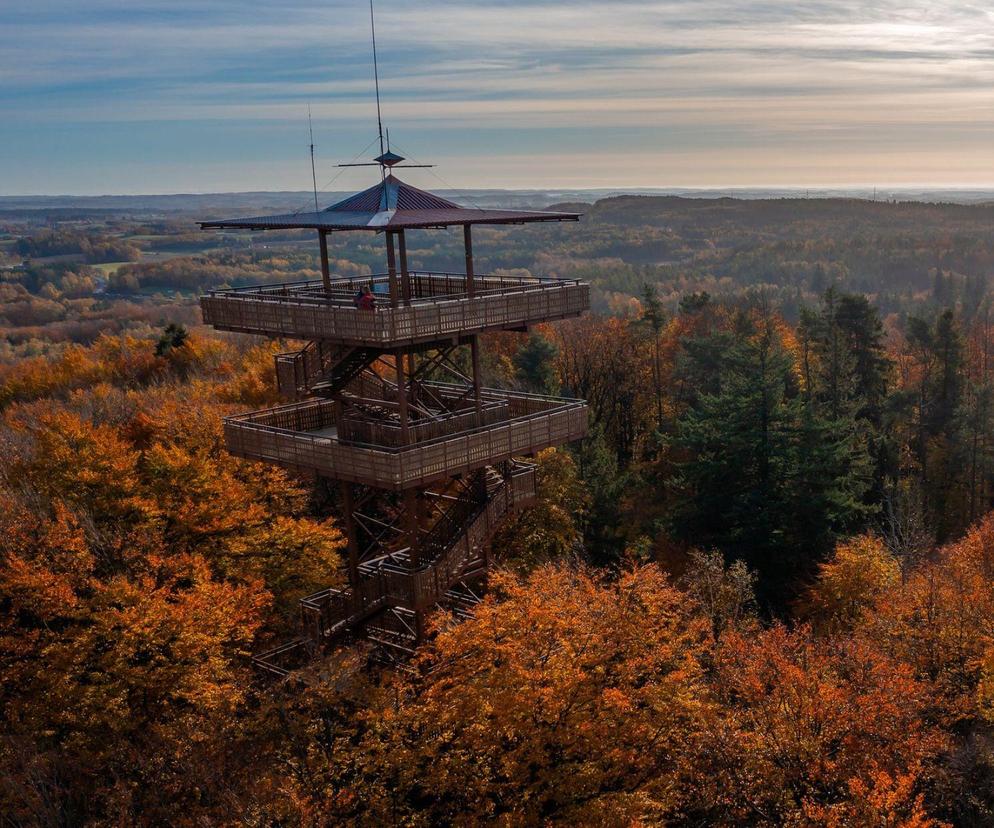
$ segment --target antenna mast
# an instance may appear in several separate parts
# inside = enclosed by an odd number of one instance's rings
[[[311,162],[314,203],[315,213],[319,212],[318,197],[315,168],[314,145],[311,111],[310,103],[308,106],[308,118],[310,141],[310,158]]]
[[[389,130],[384,130],[381,113],[381,106],[378,73],[378,61],[375,36],[375,25],[373,0],[369,0],[370,21],[376,102],[378,137],[380,154],[371,162],[352,162],[336,165],[340,167],[379,166],[381,174],[381,181],[385,181],[388,169],[392,171],[396,167],[410,168],[415,167],[430,167],[435,166],[430,164],[400,164],[406,159],[390,150]]]
[[[377,111],[378,133],[379,140],[380,154],[384,154],[384,135],[382,123],[380,103],[380,95],[378,79],[378,66],[375,35],[375,24],[374,17],[373,0],[370,0],[370,19],[372,42],[372,46],[374,69],[374,77]]]

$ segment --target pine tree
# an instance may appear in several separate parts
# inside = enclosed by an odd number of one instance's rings
[[[792,456],[793,432],[800,413],[797,398],[787,395],[792,382],[791,361],[768,322],[761,331],[737,340],[722,362],[720,391],[705,394],[680,420],[676,442],[677,452],[688,455],[688,460],[679,464],[679,474],[673,482],[682,496],[673,514],[673,529],[677,535],[703,547],[716,546],[731,559],[741,558],[765,577],[791,568],[787,560],[791,497],[788,488],[795,464]]]
[[[679,494],[671,517],[674,534],[699,546],[716,546],[731,559],[741,558],[761,573],[761,595],[769,605],[782,605],[784,590],[793,586],[830,550],[841,533],[860,528],[873,509],[864,500],[871,476],[871,465],[862,433],[853,429],[851,393],[838,393],[837,416],[833,416],[831,402],[798,387],[798,365],[769,316],[748,329],[742,325],[735,342],[721,362],[719,391],[702,395],[680,420],[676,444],[679,472],[673,482]],[[836,364],[820,370],[837,372],[839,389],[849,386],[847,363],[839,349]]]
[[[964,383],[965,367],[963,338],[954,311],[946,309],[932,321],[918,317],[908,318],[907,338],[916,362],[917,386],[916,426],[917,436],[915,447],[927,512],[940,543],[965,527],[969,511],[968,496],[963,498],[970,483],[966,477],[970,463],[970,413],[964,405]]]
[[[665,320],[663,309],[655,286],[646,282],[643,286],[642,298],[643,320],[650,328],[653,338],[653,360],[652,373],[655,391],[655,396],[657,419],[657,427],[661,432],[663,428],[663,397],[660,355],[660,336]]]
[[[555,360],[558,350],[555,343],[537,333],[532,333],[526,342],[515,354],[513,361],[519,381],[529,391],[545,394],[556,394],[559,390],[555,367]]]
[[[877,312],[864,296],[840,293],[831,287],[825,294],[819,310],[804,309],[798,331],[801,340],[806,404],[817,408],[817,417],[833,422],[832,428],[843,441],[848,431],[863,448],[852,445],[854,463],[859,466],[869,463],[872,482],[866,493],[866,503],[878,508],[882,502],[888,479],[896,477],[895,449],[884,433],[882,423],[891,365],[884,348],[882,325]]]

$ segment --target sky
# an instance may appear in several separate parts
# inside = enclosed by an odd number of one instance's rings
[[[953,0],[835,0],[615,2],[377,0],[376,14],[383,116],[395,150],[436,169],[408,171],[404,176],[417,186],[465,188],[828,186],[991,186],[994,182],[994,3]],[[0,0],[0,194],[124,194],[311,189],[306,108],[312,109],[320,189],[349,190],[372,182],[372,170],[336,168],[336,163],[370,157],[376,131],[367,0],[269,0]]]

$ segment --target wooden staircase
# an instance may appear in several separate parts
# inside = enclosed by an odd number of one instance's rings
[[[300,400],[315,395],[330,398],[335,396],[376,360],[380,352],[372,348],[333,345],[322,341],[313,341],[299,351],[276,354],[275,359],[277,383],[280,394],[292,400]]]
[[[340,588],[328,588],[300,599],[302,637],[254,656],[253,664],[267,674],[282,676],[295,669],[294,659],[335,642],[354,632],[379,647],[389,649],[393,660],[412,654],[419,636],[415,616],[419,609],[436,606],[447,608],[460,618],[468,618],[480,597],[466,584],[470,577],[486,568],[484,547],[501,521],[535,497],[535,466],[521,463],[505,478],[492,469],[487,470],[485,495],[476,503],[459,503],[435,523],[421,547],[421,562],[416,569],[410,565],[409,550],[401,549],[360,565],[358,583]]]

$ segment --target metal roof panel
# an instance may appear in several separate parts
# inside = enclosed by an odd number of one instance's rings
[[[202,228],[281,229],[321,229],[339,231],[366,229],[379,231],[396,229],[437,227],[470,224],[503,224],[578,220],[580,214],[540,211],[496,210],[464,207],[426,191],[410,186],[390,174],[382,182],[349,197],[321,211],[200,222]]]

